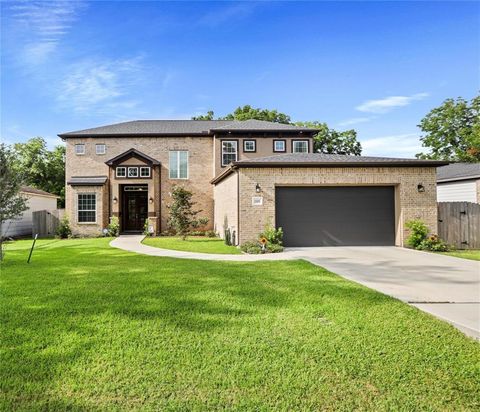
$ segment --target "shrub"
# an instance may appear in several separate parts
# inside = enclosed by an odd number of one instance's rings
[[[210,237],[208,238],[212,238],[217,237],[217,233],[213,230],[208,230],[205,232],[205,236]]]
[[[150,223],[149,225],[149,220],[148,218],[145,220],[143,234],[146,236],[153,236],[153,233],[149,231],[149,229]]]
[[[437,252],[445,252],[449,250],[449,248],[447,244],[441,239],[436,235],[431,235],[422,241],[417,247],[417,249],[421,250],[425,250]]]
[[[72,234],[71,228],[69,222],[68,216],[66,214],[60,221],[59,225],[57,229],[56,233],[59,238],[64,239],[70,237]]]
[[[276,229],[272,226],[268,224],[268,225],[265,226],[264,231],[260,234],[260,238],[264,237],[265,238],[266,238],[269,244],[282,245],[283,243],[283,230],[281,227],[277,229]]]
[[[278,244],[268,243],[266,247],[268,253],[276,253],[283,252],[284,249],[282,245]]]
[[[247,242],[245,242],[245,243],[241,245],[241,250],[246,253],[251,254],[260,254],[263,252],[262,249],[261,245],[257,242],[251,241]]]
[[[413,248],[417,249],[422,242],[427,238],[428,234],[428,228],[425,223],[420,220],[414,220],[406,222],[405,226],[410,230],[410,234],[407,239],[407,244]]]
[[[229,246],[233,245],[232,244],[231,233],[229,228],[226,228],[224,232],[224,243]]]
[[[108,226],[107,227],[107,233],[109,236],[116,237],[119,235],[120,231],[120,226],[118,217],[114,216],[113,216],[110,218],[110,222]]]

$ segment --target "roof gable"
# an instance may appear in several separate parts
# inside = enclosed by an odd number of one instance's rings
[[[105,162],[108,166],[114,166],[129,159],[133,157],[141,160],[147,164],[152,165],[160,165],[159,161],[133,148],[131,148],[125,152]]]

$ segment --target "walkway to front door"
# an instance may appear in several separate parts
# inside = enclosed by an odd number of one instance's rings
[[[145,221],[148,216],[148,187],[144,185],[125,185],[123,188],[122,198],[123,196],[122,213],[122,232],[143,232]]]

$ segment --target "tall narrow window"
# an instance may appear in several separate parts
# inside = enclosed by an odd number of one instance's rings
[[[78,155],[84,155],[85,153],[85,144],[75,144],[75,154]]]
[[[169,151],[169,179],[188,179],[188,151]]]
[[[308,140],[296,140],[292,141],[292,152],[295,153],[308,153],[309,149],[308,148]]]
[[[235,161],[237,161],[238,157],[238,143],[239,142],[231,140],[233,141],[222,141],[222,155],[221,164],[222,166],[226,166]]]
[[[89,194],[78,194],[78,223],[96,223],[96,194],[91,193]]]

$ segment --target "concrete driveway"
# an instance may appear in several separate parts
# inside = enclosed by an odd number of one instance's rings
[[[288,251],[313,263],[349,279],[413,305],[422,310],[451,323],[469,336],[480,339],[480,262],[394,247],[323,247],[319,248],[289,248]]]

